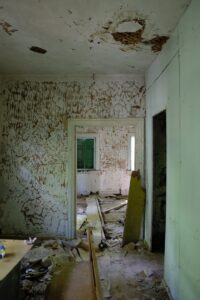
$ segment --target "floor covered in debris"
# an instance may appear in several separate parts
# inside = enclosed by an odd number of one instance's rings
[[[163,280],[163,254],[155,253],[151,253],[146,247],[144,242],[139,240],[136,244],[132,242],[122,247],[122,240],[127,202],[127,198],[120,195],[114,195],[101,197],[98,195],[93,195],[86,197],[81,197],[77,199],[77,239],[72,241],[62,240],[37,240],[32,248],[22,261],[21,268],[21,299],[33,300],[51,299],[49,292],[49,288],[54,281],[55,276],[62,272],[63,268],[68,268],[71,264],[78,263],[89,260],[89,250],[87,238],[87,229],[90,225],[93,230],[94,241],[96,248],[96,254],[101,285],[104,299],[123,300],[137,300],[142,299],[161,300],[165,300],[169,299]],[[68,280],[67,277],[61,280]]]

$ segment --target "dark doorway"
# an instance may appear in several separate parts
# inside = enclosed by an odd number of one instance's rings
[[[152,251],[157,252],[164,252],[165,244],[165,237],[166,215],[166,111],[164,111],[153,117],[153,211],[152,234]]]

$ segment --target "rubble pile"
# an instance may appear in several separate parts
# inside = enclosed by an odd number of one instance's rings
[[[54,273],[59,272],[65,267],[67,263],[77,261],[78,259],[78,252],[76,247],[71,244],[61,240],[51,240],[43,241],[37,240],[32,248],[23,259],[21,263],[21,270],[20,293],[20,300],[41,300],[45,299],[45,293],[48,286]]]
[[[44,300],[46,292],[50,283],[54,275],[58,274],[72,263],[89,260],[89,245],[87,239],[87,228],[93,224],[92,228],[94,236],[96,235],[101,242],[100,244],[95,244],[95,248],[100,276],[101,285],[103,293],[104,299],[141,299],[170,300],[163,282],[163,254],[152,253],[148,250],[145,241],[131,242],[122,247],[122,243],[124,228],[124,223],[127,205],[127,200],[120,195],[101,198],[98,194],[97,197],[92,196],[91,202],[83,198],[78,200],[77,213],[77,233],[78,239],[70,241],[64,240],[60,240],[36,241],[33,247],[24,258],[21,265],[21,300]],[[90,206],[90,210],[86,208],[86,203]],[[101,208],[99,213],[98,206]],[[94,205],[96,209],[92,209]],[[96,220],[97,216],[99,221]]]
[[[100,269],[101,281],[104,297],[104,299],[135,299],[170,300],[163,282],[163,256],[149,251],[147,245],[144,241],[140,240],[137,243],[131,242],[122,247],[122,242],[124,230],[124,224],[127,205],[120,206],[124,201],[123,197],[117,196],[119,197],[108,197],[104,198],[98,197],[104,221],[104,231],[108,248],[104,251],[104,255],[98,259]]]

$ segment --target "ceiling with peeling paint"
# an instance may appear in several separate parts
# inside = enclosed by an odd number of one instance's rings
[[[34,0],[30,1],[24,0],[1,0],[0,5],[0,74],[4,75],[17,74],[47,75],[94,74],[122,74],[143,73],[160,51],[188,5],[192,1],[188,0],[91,0]]]

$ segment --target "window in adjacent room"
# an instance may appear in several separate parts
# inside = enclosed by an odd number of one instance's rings
[[[77,138],[77,169],[80,170],[96,170],[97,168],[97,137],[88,135],[84,136],[79,135]]]
[[[128,168],[129,170],[134,171],[135,169],[135,135],[131,134],[129,134],[128,147]]]

